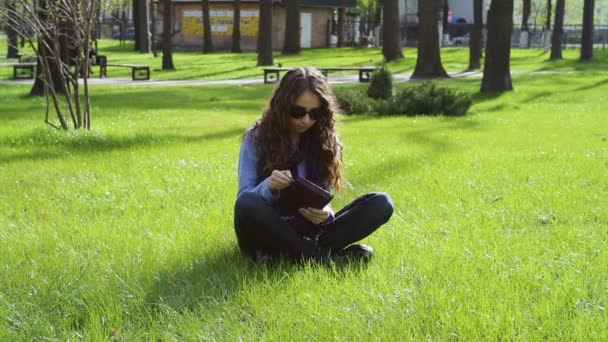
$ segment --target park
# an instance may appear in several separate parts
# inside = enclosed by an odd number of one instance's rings
[[[374,341],[437,340],[601,341],[608,339],[608,234],[608,49],[594,44],[592,59],[581,62],[581,46],[564,46],[561,59],[550,59],[551,51],[539,47],[510,49],[509,70],[512,91],[481,91],[484,69],[469,70],[469,47],[453,46],[436,49],[448,77],[416,79],[418,47],[400,47],[403,57],[387,62],[381,46],[311,47],[290,55],[272,48],[273,65],[260,65],[257,51],[230,52],[219,49],[208,53],[190,49],[172,51],[174,69],[163,69],[161,56],[135,51],[134,41],[99,39],[96,50],[114,64],[150,66],[150,80],[133,80],[130,68],[108,68],[108,75],[102,79],[95,64],[89,79],[90,129],[63,129],[45,124],[45,111],[55,113],[46,96],[29,96],[34,79],[14,80],[12,67],[0,68],[0,340],[248,341],[337,340]],[[390,70],[395,93],[430,84],[467,95],[472,101],[465,115],[344,113],[336,117],[336,130],[344,146],[342,158],[346,186],[334,193],[333,208],[341,208],[362,193],[382,191],[391,195],[395,208],[391,220],[363,241],[377,250],[370,263],[253,262],[240,254],[234,230],[234,205],[237,194],[239,149],[245,131],[260,117],[278,84],[265,84],[263,68],[327,67],[329,83],[336,94],[365,94],[371,82],[360,82],[356,72],[338,68],[368,66]],[[17,62],[5,56],[9,39],[0,36],[0,64]],[[29,56],[36,54],[26,45],[22,50]]]

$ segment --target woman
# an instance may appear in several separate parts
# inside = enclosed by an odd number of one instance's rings
[[[363,239],[389,220],[393,211],[393,204],[390,197],[383,193],[372,193],[362,196],[335,214],[329,205],[322,209],[300,208],[296,211],[289,211],[281,200],[281,191],[289,187],[295,177],[303,177],[329,191],[339,188],[342,180],[340,169],[340,154],[342,146],[334,130],[334,115],[337,111],[336,101],[323,75],[314,68],[291,69],[282,79],[262,117],[244,135],[239,157],[239,188],[235,208],[235,229],[240,250],[257,261],[262,261],[270,257],[279,255],[323,261],[331,258],[350,257],[368,259],[373,255],[373,248],[353,243]]]

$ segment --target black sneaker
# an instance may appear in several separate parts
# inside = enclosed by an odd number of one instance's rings
[[[332,256],[332,258],[339,260],[347,259],[348,260],[367,261],[371,260],[374,254],[374,249],[369,246],[361,244],[353,244],[339,251],[335,252]]]

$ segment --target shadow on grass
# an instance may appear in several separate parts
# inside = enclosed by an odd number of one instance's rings
[[[17,148],[28,148],[27,152],[17,152],[9,154],[0,155],[0,162],[8,162],[32,160],[42,160],[59,158],[67,154],[103,153],[118,150],[124,150],[139,146],[153,147],[158,146],[165,146],[175,144],[187,144],[231,138],[237,139],[245,131],[245,127],[241,127],[199,135],[188,135],[166,134],[162,135],[144,134],[123,137],[117,136],[105,136],[92,132],[67,132],[51,130],[39,130],[17,137],[5,137],[0,140],[0,146],[5,146]],[[30,147],[37,150],[29,151]]]
[[[306,271],[310,269],[330,269],[329,276],[340,277],[347,273],[356,273],[366,269],[368,264],[356,262],[349,263],[345,262],[326,265],[324,264],[294,262],[287,259],[282,259],[268,263],[257,264],[241,254],[236,247],[223,250],[207,255],[203,255],[188,266],[180,266],[161,271],[150,286],[146,300],[151,306],[154,311],[161,314],[186,311],[207,313],[212,312],[219,314],[226,309],[226,304],[239,296],[239,292],[253,288],[260,288],[260,284],[266,289],[271,290],[286,282],[290,274]]]
[[[598,87],[608,84],[608,79],[604,79],[606,80],[599,81],[589,85],[580,87],[575,89],[574,91],[584,91],[592,89]]]
[[[449,130],[457,130],[462,129],[471,130],[479,128],[479,122],[471,120],[466,120],[466,117],[445,117],[446,126],[423,129],[412,129],[405,133],[402,137],[404,144],[413,145],[418,145],[424,147],[424,153],[417,157],[397,157],[384,159],[375,163],[366,164],[359,175],[352,178],[354,183],[361,184],[366,184],[373,180],[374,184],[383,184],[391,179],[396,175],[405,175],[418,166],[425,163],[430,163],[435,159],[440,158],[443,154],[456,152],[460,147],[456,143],[449,140],[449,136],[441,135],[442,131]],[[392,170],[392,172],[387,172],[386,170]],[[379,172],[380,169],[386,171]]]

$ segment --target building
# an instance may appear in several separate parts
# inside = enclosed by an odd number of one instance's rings
[[[470,24],[474,22],[473,4],[474,0],[448,0],[448,3],[450,11],[448,20],[455,23],[458,19],[462,19],[461,22],[463,21]],[[400,16],[401,20],[410,23],[417,23],[418,21],[417,17],[418,7],[418,2],[421,0],[399,0],[399,6]],[[486,20],[486,14],[484,10],[483,17],[485,23]],[[488,1],[484,1],[482,7],[486,8],[484,4]]]
[[[328,47],[330,42],[330,23],[336,9],[340,7],[356,7],[356,0],[303,0],[301,4],[301,48],[307,48]],[[173,37],[173,43],[176,48],[197,49],[202,47],[203,37],[202,12],[202,4],[200,0],[173,0],[173,26],[176,33]],[[219,1],[210,0],[210,18],[213,44],[215,49],[224,50],[230,49],[232,44],[233,16],[233,1]],[[246,50],[255,50],[257,45],[260,1],[241,1],[241,49]],[[286,7],[282,0],[275,0],[273,6],[273,49],[282,49],[284,40]],[[162,13],[159,13],[156,31],[162,33]]]

